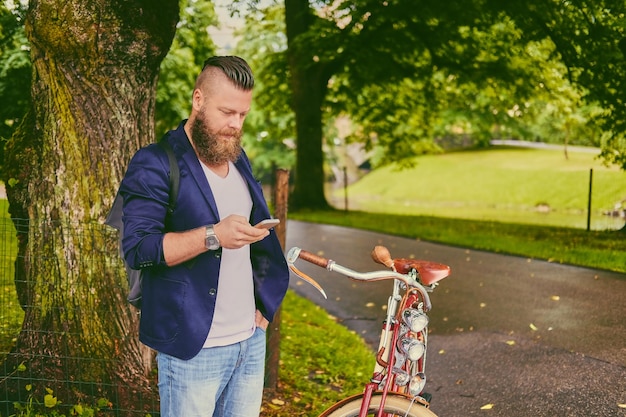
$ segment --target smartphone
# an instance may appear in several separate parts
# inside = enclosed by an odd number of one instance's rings
[[[263,220],[255,225],[254,227],[259,228],[269,229],[274,227],[278,225],[281,221],[279,219],[275,219],[271,218],[273,219],[267,219]]]

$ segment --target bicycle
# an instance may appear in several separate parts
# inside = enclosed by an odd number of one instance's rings
[[[375,262],[386,266],[389,270],[358,272],[295,246],[288,251],[287,260],[290,270],[296,275],[318,289],[326,299],[325,291],[315,280],[295,267],[295,262],[299,259],[359,281],[393,280],[393,289],[388,301],[386,318],[383,325],[373,373],[370,381],[366,383],[363,393],[351,396],[333,405],[323,412],[319,417],[363,417],[372,416],[437,417],[430,409],[431,394],[424,392],[426,381],[425,370],[429,319],[426,313],[432,308],[428,293],[433,291],[440,281],[450,274],[450,266],[428,261],[401,258],[392,259],[388,249],[382,246],[375,246],[371,255]]]

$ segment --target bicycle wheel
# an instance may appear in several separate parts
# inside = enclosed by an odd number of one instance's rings
[[[412,402],[409,398],[395,394],[388,394],[385,402],[383,411],[387,416],[410,417],[438,417],[431,410],[416,402]],[[359,394],[345,399],[337,403],[322,413],[319,417],[358,417],[361,405],[363,394]],[[379,411],[382,397],[380,393],[375,393],[372,397],[368,411],[368,416],[374,416]]]

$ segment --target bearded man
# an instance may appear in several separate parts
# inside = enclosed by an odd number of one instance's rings
[[[153,144],[139,150],[132,159],[120,187],[120,195],[124,198],[123,219],[123,251],[127,262],[133,269],[143,269],[140,341],[157,351],[161,417],[220,416],[259,416],[263,386],[266,340],[265,331],[282,301],[288,286],[289,274],[282,249],[274,231],[253,227],[260,221],[271,217],[260,185],[253,176],[249,160],[241,147],[242,127],[251,105],[254,77],[247,63],[236,56],[209,57],[197,79],[192,98],[192,111],[176,130],[168,132],[165,139],[174,151],[180,171],[180,186],[173,212],[168,214],[169,184],[169,161],[163,147]]]

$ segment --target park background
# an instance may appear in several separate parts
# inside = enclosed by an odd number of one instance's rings
[[[383,227],[386,216],[376,218],[378,212],[416,216],[423,226],[401,232],[437,241],[443,231],[457,230],[445,243],[488,246],[501,252],[508,229],[520,240],[505,252],[523,252],[541,239],[553,253],[536,257],[612,269],[612,262],[623,266],[622,206],[624,197],[623,80],[623,6],[597,1],[582,6],[565,2],[530,2],[502,5],[478,2],[425,3],[418,9],[413,2],[380,3],[358,2],[261,4],[241,1],[231,3],[244,24],[232,34],[239,41],[226,50],[247,57],[257,75],[255,106],[246,123],[245,145],[260,179],[269,184],[276,167],[292,170],[292,213],[321,209],[321,218],[331,220],[329,201],[339,210],[365,210],[374,214],[356,227]],[[207,29],[221,22],[210,1],[165,2],[155,11],[135,1],[127,4],[52,1],[27,3],[9,2],[2,4],[2,26],[0,95],[5,106],[1,106],[2,178],[8,190],[3,212],[13,218],[3,230],[5,283],[2,303],[7,333],[2,393],[18,395],[22,403],[54,409],[56,398],[65,406],[87,405],[129,413],[137,398],[155,398],[150,374],[144,373],[145,355],[132,336],[137,317],[124,302],[124,276],[115,250],[116,237],[100,227],[131,154],[140,146],[150,143],[187,115],[190,89],[204,59],[219,50]],[[558,151],[494,147],[492,140],[515,140],[557,146]],[[465,219],[466,223],[435,223],[433,235],[422,235],[433,218]],[[29,312],[22,328],[19,303]],[[480,227],[491,229],[491,236],[476,232]],[[534,224],[540,224],[543,234],[538,238]],[[148,399],[138,408],[155,407]],[[588,214],[592,231],[584,230]],[[474,235],[473,243],[459,240]]]

